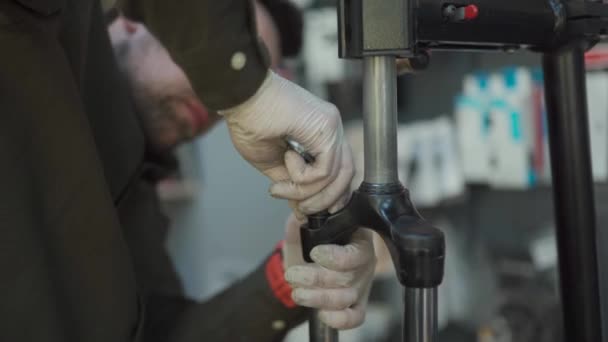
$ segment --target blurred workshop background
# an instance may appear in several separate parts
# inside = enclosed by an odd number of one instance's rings
[[[401,180],[411,190],[414,201],[424,216],[445,231],[448,244],[445,281],[440,290],[440,318],[441,342],[552,342],[561,340],[561,321],[556,279],[556,254],[545,115],[539,56],[523,52],[483,53],[433,53],[430,67],[426,71],[401,77],[399,81],[399,163]],[[287,204],[268,196],[268,181],[244,162],[233,148],[226,128],[221,125],[205,137],[179,150],[182,168],[174,178],[161,184],[158,189],[173,223],[168,247],[190,296],[199,299],[207,298],[251,270],[283,236],[284,222],[289,212]],[[363,161],[361,110],[361,66],[358,62],[338,60],[336,10],[332,1],[294,0],[305,12],[305,46],[299,59],[288,61],[301,85],[339,106],[361,171]],[[600,45],[587,54],[591,142],[600,238],[606,233],[608,189],[608,47]],[[380,249],[379,269],[365,326],[342,334],[341,341],[400,341],[401,295],[390,261]],[[305,327],[290,334],[288,342],[308,341]],[[606,247],[600,244],[600,264],[606,260]],[[363,179],[361,172],[355,186]]]

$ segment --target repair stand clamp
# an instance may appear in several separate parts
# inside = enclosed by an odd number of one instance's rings
[[[331,243],[345,244],[356,229],[362,227],[372,229],[382,236],[391,254],[399,280],[404,287],[404,312],[403,339],[408,342],[436,342],[437,324],[437,288],[442,281],[445,252],[444,235],[421,218],[397,177],[397,109],[395,57],[410,58],[413,66],[424,67],[428,59],[427,50],[510,51],[524,49],[542,53],[549,127],[560,279],[566,341],[602,342],[596,242],[596,233],[585,83],[584,52],[608,33],[608,5],[597,1],[567,0],[338,0],[340,58],[364,59],[364,108],[365,180],[346,207],[338,213],[314,217],[301,229],[304,255],[309,262],[309,253],[315,245]],[[315,315],[311,319],[311,342],[333,342],[338,340],[337,332],[324,326]]]

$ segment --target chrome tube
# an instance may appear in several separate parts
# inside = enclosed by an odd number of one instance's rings
[[[338,334],[337,330],[329,327],[322,322],[319,318],[318,314],[320,310],[311,310],[310,318],[309,323],[309,332],[310,342],[338,342]]]
[[[437,338],[437,288],[404,288],[404,306],[403,329],[403,340],[409,342],[435,342]]]
[[[364,151],[365,167],[364,177],[366,183],[379,184],[398,183],[397,152],[397,78],[395,58],[390,56],[374,56],[364,58],[364,135],[365,147]]]

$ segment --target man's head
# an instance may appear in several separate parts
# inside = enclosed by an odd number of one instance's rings
[[[110,36],[119,65],[125,74],[131,89],[136,107],[140,114],[151,147],[157,150],[167,150],[206,131],[217,121],[217,115],[210,115],[193,90],[191,85],[183,71],[174,63],[168,52],[156,38],[142,25],[119,16],[109,27]],[[292,56],[298,53],[301,43],[302,22],[298,10],[291,4],[282,0],[262,0],[267,6],[255,1],[257,30],[262,40],[266,45],[271,58],[271,68],[282,74],[282,56]],[[291,24],[284,20],[291,19]]]

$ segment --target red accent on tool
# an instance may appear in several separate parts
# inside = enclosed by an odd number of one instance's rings
[[[287,308],[291,309],[297,306],[291,297],[292,289],[288,282],[284,279],[284,270],[281,252],[282,243],[280,243],[277,250],[274,252],[268,260],[265,267],[265,272],[268,283],[275,297]]]
[[[464,19],[467,20],[471,20],[476,19],[479,15],[479,10],[477,6],[472,4],[473,5],[469,5],[464,8]]]

